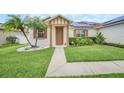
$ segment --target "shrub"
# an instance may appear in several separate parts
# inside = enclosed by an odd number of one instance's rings
[[[79,43],[82,38],[85,38],[83,37],[70,37],[69,40],[69,44],[74,46],[78,46]]]
[[[98,32],[96,36],[95,42],[98,44],[103,44],[105,39],[102,33],[100,32]]]
[[[70,39],[69,37],[69,43],[70,45],[74,45],[75,43],[76,38],[75,37],[71,37]]]
[[[94,44],[93,40],[88,37],[85,37],[85,38],[81,40],[80,45],[90,45]]]
[[[81,40],[84,38],[76,38],[76,41],[75,46],[81,46]]]
[[[17,39],[17,37],[15,36],[8,36],[7,38],[6,36],[6,41],[7,39],[8,43],[13,44],[15,44]]]
[[[90,37],[88,38],[92,39],[93,42],[96,43],[96,37]]]
[[[69,38],[69,44],[73,46],[77,46],[88,45],[92,45],[94,43],[92,39],[88,37],[73,37]]]

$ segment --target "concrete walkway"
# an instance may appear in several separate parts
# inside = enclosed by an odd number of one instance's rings
[[[106,61],[102,62],[101,61],[99,62],[80,62],[68,63],[66,62],[66,58],[64,53],[64,49],[61,47],[57,47],[55,50],[52,58],[47,71],[46,76],[68,76],[83,75],[87,75],[102,74],[117,73],[124,73],[124,61],[114,61],[104,62]]]

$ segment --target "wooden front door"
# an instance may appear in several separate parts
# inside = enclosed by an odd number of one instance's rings
[[[63,27],[56,27],[56,45],[63,45]]]

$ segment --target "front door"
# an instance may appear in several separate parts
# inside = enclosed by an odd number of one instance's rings
[[[63,45],[63,27],[56,27],[56,45]]]

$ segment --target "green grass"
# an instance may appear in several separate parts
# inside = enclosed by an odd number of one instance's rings
[[[84,62],[91,61],[104,61],[119,60],[124,60],[124,48],[119,48],[111,46],[103,45],[92,45],[94,46],[89,46],[75,47],[71,47],[65,48],[65,52],[66,56],[68,62],[77,62],[86,61]]]
[[[32,77],[40,78],[41,77],[45,77],[45,74],[47,70],[49,64],[54,50],[54,48],[51,48],[38,51],[30,52],[20,52],[22,53],[16,52],[17,47],[18,48],[23,46],[25,45],[3,45],[5,46],[0,46],[0,77],[7,78],[5,77],[11,78],[12,76],[12,78],[16,77],[20,77],[24,78],[23,77],[27,78]]]
[[[73,76],[68,76],[54,77],[50,77],[53,78],[124,78],[124,73],[112,73],[110,74],[106,74],[92,75],[87,75]]]

